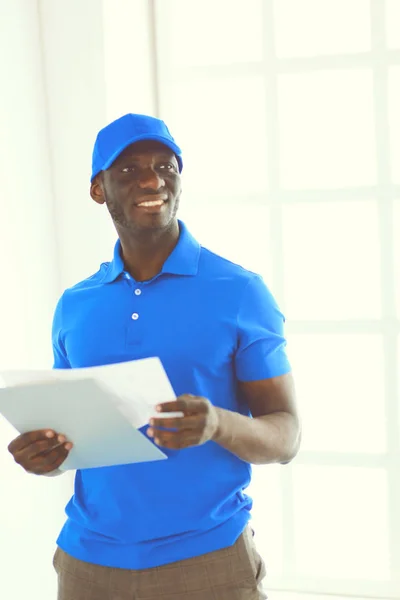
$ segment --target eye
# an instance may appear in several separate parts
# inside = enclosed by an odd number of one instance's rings
[[[157,168],[162,171],[175,172],[176,170],[175,166],[172,163],[168,162],[163,162],[158,165]]]
[[[138,167],[131,165],[130,166],[126,166],[121,169],[121,172],[126,173],[132,173],[136,171]]]

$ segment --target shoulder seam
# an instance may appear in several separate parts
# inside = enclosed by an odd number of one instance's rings
[[[238,310],[236,316],[236,334],[238,338],[239,328],[239,316],[244,300],[246,294],[249,287],[253,282],[254,280],[262,278],[259,275],[249,272],[251,275],[245,285],[242,292],[242,296],[240,300]]]
[[[109,263],[102,263],[100,266],[99,270],[86,278],[79,281],[73,285],[67,288],[64,292],[64,294],[69,291],[71,291],[78,287],[87,282],[93,281],[97,276],[99,281],[97,282],[102,283],[105,276],[105,274],[101,276],[100,275],[103,265],[105,265],[108,267]]]

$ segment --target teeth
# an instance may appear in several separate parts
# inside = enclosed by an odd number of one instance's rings
[[[143,202],[138,205],[139,206],[149,207],[156,206],[160,206],[165,202],[161,200],[162,201],[153,201]]]

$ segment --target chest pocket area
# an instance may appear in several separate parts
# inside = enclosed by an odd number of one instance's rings
[[[130,358],[126,350],[127,325],[130,321],[132,312],[129,305],[126,301],[121,304],[121,299],[116,307],[111,298],[106,297],[95,302],[84,302],[70,321],[70,328],[66,331],[65,344],[68,357],[72,367],[79,367],[106,364],[117,362],[121,362]]]
[[[153,316],[150,338],[145,343],[148,352],[159,356],[166,364],[174,361],[176,367],[180,365],[185,370],[192,367],[207,370],[219,371],[231,363],[236,343],[236,330],[228,318],[219,315],[215,312],[199,312],[195,310],[186,309],[183,313],[175,307],[163,308]]]

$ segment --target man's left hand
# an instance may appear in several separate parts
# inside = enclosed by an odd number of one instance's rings
[[[181,449],[200,445],[215,438],[219,425],[219,409],[213,406],[209,400],[205,398],[188,394],[180,395],[175,401],[160,404],[157,408],[158,413],[182,412],[184,416],[168,418],[167,414],[163,417],[150,419],[150,426],[147,432],[148,436],[153,438],[156,444],[163,447],[173,449]]]

